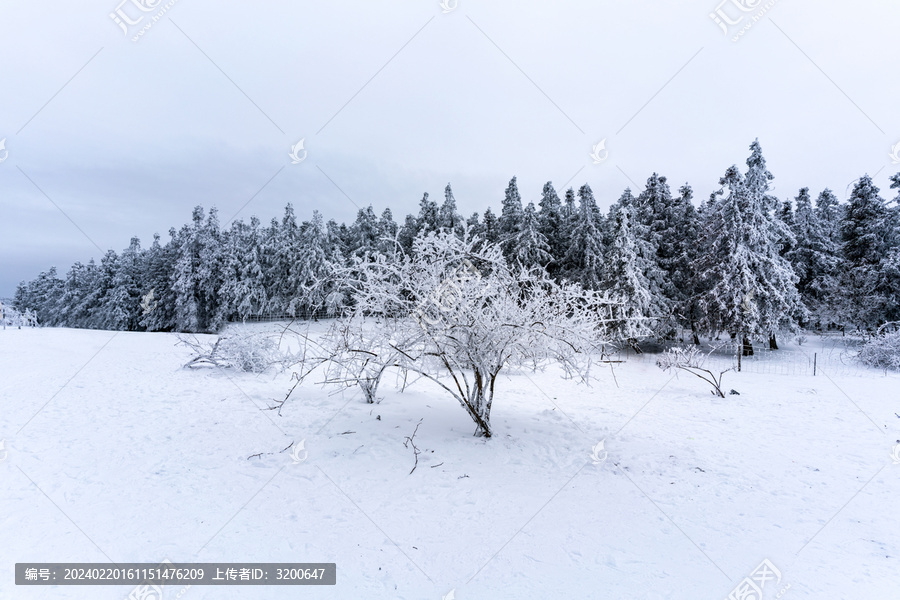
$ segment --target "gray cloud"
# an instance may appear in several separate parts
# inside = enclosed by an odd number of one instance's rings
[[[900,140],[894,30],[900,6],[869,0],[850,5],[832,0],[809,5],[779,1],[735,44],[709,18],[717,2],[460,2],[454,11],[443,15],[438,2],[320,3],[270,2],[263,5],[179,0],[135,44],[109,18],[117,3],[95,0],[58,6],[20,1],[0,4],[0,32],[6,58],[0,65],[0,139],[7,137],[8,159],[0,165],[0,196],[5,217],[0,223],[0,296],[11,294],[16,283],[55,263],[61,269],[100,253],[21,173],[25,171],[100,248],[124,248],[133,234],[145,241],[187,221],[193,205],[218,206],[223,221],[258,192],[240,215],[269,221],[290,200],[303,218],[317,208],[328,218],[351,220],[357,208],[323,175],[323,170],[358,205],[390,206],[398,219],[415,209],[423,191],[438,195],[450,180],[463,213],[498,205],[508,178],[517,174],[525,200],[538,197],[543,181],[590,183],[603,206],[656,169],[676,185],[689,180],[700,199],[711,193],[727,166],[744,161],[750,141],[759,136],[781,197],[793,196],[800,186],[831,187],[842,197],[849,182],[869,171],[884,189],[897,166],[887,157],[890,146]],[[588,156],[593,144],[606,137],[609,159],[596,166]],[[309,159],[292,166],[287,152],[302,137]],[[130,15],[140,14],[130,2],[121,7]]]

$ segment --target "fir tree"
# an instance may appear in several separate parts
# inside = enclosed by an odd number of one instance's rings
[[[387,256],[393,256],[398,250],[397,245],[398,225],[393,219],[392,212],[389,207],[384,209],[378,222],[376,230],[377,234],[376,247],[378,252]]]
[[[462,236],[464,230],[463,219],[457,211],[456,202],[449,182],[444,191],[445,199],[439,210],[438,221],[439,228],[445,230],[453,232],[458,236]]]
[[[879,196],[879,189],[867,174],[858,180],[853,189],[841,226],[842,241],[841,254],[844,262],[840,280],[844,318],[860,328],[869,328],[879,325],[889,317],[889,308],[893,303],[891,292],[884,279],[882,269],[882,261],[890,252],[891,225],[890,212],[884,199]]]
[[[791,224],[795,242],[786,255],[798,277],[797,288],[803,303],[812,319],[818,322],[834,317],[830,309],[831,299],[835,291],[835,278],[837,266],[837,247],[827,229],[822,226],[817,213],[813,208],[808,188],[803,187],[795,199],[796,208],[791,217]]]
[[[503,202],[501,215],[499,219],[499,241],[507,260],[513,260],[515,253],[515,244],[522,232],[524,217],[521,199],[517,186],[516,177],[512,177],[506,189]]]
[[[585,287],[591,289],[599,289],[603,275],[602,219],[591,189],[588,184],[584,184],[579,191],[579,210],[572,226],[569,248],[565,260],[567,267],[566,277],[581,284]]]
[[[417,219],[413,214],[408,214],[405,219],[404,225],[400,229],[398,233],[398,242],[401,248],[406,255],[412,255],[413,249],[413,243],[419,232],[419,224]]]
[[[615,310],[615,318],[611,326],[618,338],[626,341],[637,349],[637,340],[649,333],[648,324],[651,317],[653,300],[649,281],[644,274],[646,257],[642,257],[637,245],[634,232],[635,210],[631,202],[620,201],[612,206],[606,223],[609,231],[610,243],[606,250],[603,287],[609,294],[612,299],[620,303]]]
[[[529,267],[539,266],[543,268],[552,260],[547,241],[544,235],[540,232],[537,213],[533,203],[529,203],[524,210],[522,229],[514,245],[514,251],[513,260],[522,266]]]
[[[483,217],[483,229],[485,241],[490,244],[496,244],[500,242],[501,236],[500,226],[498,218],[494,214],[489,206],[485,211]]]
[[[551,182],[547,181],[543,188],[538,217],[538,230],[546,240],[551,260],[548,266],[548,272],[555,277],[559,276],[566,253],[567,247],[563,215],[563,209],[561,201]]]
[[[437,203],[429,199],[429,195],[426,191],[420,201],[420,210],[417,222],[417,230],[416,235],[424,233],[439,231],[440,225],[439,209]]]
[[[777,330],[791,326],[792,317],[802,310],[795,285],[795,276],[790,265],[779,253],[778,242],[785,233],[782,224],[771,214],[775,203],[766,194],[771,176],[766,169],[758,144],[754,141],[747,177],[742,176],[737,167],[730,167],[719,183],[729,192],[711,207],[706,217],[702,243],[705,252],[696,260],[695,267],[700,276],[702,291],[698,298],[698,306],[702,315],[701,324],[712,336],[725,331],[743,343],[743,354],[751,354],[750,337],[772,336]]]

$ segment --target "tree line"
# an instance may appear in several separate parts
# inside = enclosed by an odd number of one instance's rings
[[[265,227],[256,217],[221,227],[216,209],[194,208],[191,223],[170,230],[165,244],[157,233],[147,249],[135,237],[121,253],[110,250],[98,262],[76,263],[61,278],[54,267],[19,285],[13,303],[19,310],[32,310],[43,325],[122,330],[213,332],[226,323],[270,315],[303,316],[327,314],[347,301],[335,271],[359,258],[381,254],[389,261],[413,254],[416,238],[447,231],[465,240],[499,245],[508,264],[542,268],[557,282],[571,281],[605,293],[622,304],[618,338],[633,341],[648,335],[667,340],[688,332],[694,338],[727,334],[749,346],[752,340],[767,340],[775,347],[777,333],[798,328],[847,327],[866,331],[900,318],[900,196],[887,202],[867,174],[856,181],[845,203],[827,188],[813,200],[809,187],[800,189],[794,200],[778,200],[769,190],[772,179],[758,141],[752,142],[745,170],[730,166],[709,198],[695,205],[692,188],[687,183],[673,192],[665,176],[652,173],[642,191],[626,189],[604,216],[588,184],[559,194],[550,182],[544,185],[539,203],[523,204],[515,176],[508,183],[499,216],[489,207],[466,218],[460,215],[449,183],[440,204],[424,193],[417,215],[410,214],[398,225],[388,207],[378,216],[370,206],[359,211],[353,224],[326,221],[317,210],[309,221],[298,222],[292,205]],[[900,172],[891,178],[891,188],[900,190]]]

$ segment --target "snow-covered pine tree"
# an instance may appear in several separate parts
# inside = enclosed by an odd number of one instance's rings
[[[816,200],[815,212],[821,226],[832,242],[834,244],[839,247],[842,243],[841,225],[845,211],[845,206],[841,205],[835,194],[829,188],[825,188],[819,195]]]
[[[513,262],[527,268],[538,266],[544,269],[552,259],[546,237],[540,232],[537,212],[533,203],[529,202],[524,211],[522,229],[514,244]]]
[[[783,248],[795,244],[793,234],[787,224],[775,213],[777,198],[769,194],[770,184],[774,177],[767,167],[759,142],[757,138],[750,146],[751,153],[746,162],[748,168],[744,180],[752,210],[750,214],[759,219],[753,224],[758,232],[756,249],[759,255],[770,257],[772,245],[782,260],[770,262],[765,280],[769,283],[769,294],[761,297],[761,315],[763,326],[768,329],[769,347],[774,350],[778,349],[776,335],[779,330],[794,328],[797,322],[805,320],[807,316],[796,288],[797,279],[788,261],[783,258]]]
[[[884,199],[879,196],[880,190],[866,174],[856,182],[841,224],[842,241],[841,252],[843,263],[840,278],[840,287],[842,294],[842,312],[844,319],[862,329],[868,329],[880,325],[888,318],[888,310],[892,300],[882,270],[884,257],[890,254],[891,215]]]
[[[484,227],[480,219],[480,216],[478,212],[474,212],[466,221],[466,238],[464,241],[467,243],[471,241],[476,237],[483,241],[484,239]]]
[[[797,290],[813,324],[827,323],[835,316],[830,308],[832,296],[835,292],[835,278],[837,271],[837,247],[829,232],[820,221],[817,211],[813,209],[809,188],[803,187],[795,199],[796,208],[790,218],[795,242],[786,255],[798,277]]]
[[[301,284],[292,268],[300,259],[299,243],[300,230],[292,204],[288,203],[285,207],[284,215],[280,223],[273,219],[267,233],[264,252],[266,269],[265,276],[267,287],[266,293],[267,303],[264,312],[272,315],[287,314],[289,305],[299,292]]]
[[[579,209],[570,229],[570,243],[565,259],[567,267],[566,278],[579,283],[585,288],[596,290],[600,288],[604,270],[603,264],[604,258],[602,239],[603,221],[589,184],[584,184],[579,190]]]
[[[418,234],[419,226],[417,218],[413,214],[408,214],[406,217],[403,225],[398,232],[398,242],[401,248],[406,255],[410,255],[413,251],[413,243]]]
[[[429,195],[426,191],[420,201],[420,209],[417,221],[417,235],[438,231],[440,228],[439,208],[436,202],[429,199]]]
[[[64,294],[65,284],[57,275],[57,270],[55,266],[38,275],[35,279],[28,282],[21,282],[17,287],[14,299],[14,305],[21,314],[29,311],[33,312],[41,325],[59,325],[62,320],[59,310],[60,302]]]
[[[389,256],[393,256],[398,250],[397,246],[398,226],[394,220],[390,208],[385,208],[381,215],[377,225],[377,233],[376,250],[382,254]]]
[[[341,261],[342,257],[338,252],[339,247],[331,239],[323,218],[319,211],[314,211],[311,221],[303,224],[301,235],[299,259],[295,266],[299,287],[297,295],[293,298],[288,308],[293,315],[314,314],[325,308],[327,299],[334,288],[333,270],[336,261]]]
[[[223,262],[222,250],[224,242],[218,219],[218,210],[213,206],[207,214],[207,218],[200,232],[199,242],[198,289],[200,300],[200,309],[201,326],[203,331],[217,331],[224,325],[225,319],[224,307],[219,297],[219,290],[223,283],[221,277]]]
[[[85,266],[80,261],[76,261],[65,275],[63,291],[60,299],[59,308],[60,314],[64,315],[66,326],[71,327],[84,327],[84,320],[85,315],[80,313],[79,306],[83,298],[87,293],[85,286]]]
[[[211,209],[208,218],[204,219],[204,209],[198,205],[193,211],[191,227],[184,226],[178,236],[177,260],[172,275],[175,294],[175,327],[177,331],[198,332],[216,331],[224,321],[218,296],[221,268],[221,240],[216,209]]]
[[[178,234],[177,250],[178,256],[172,275],[172,285],[176,298],[175,330],[181,332],[195,332],[200,331],[199,307],[200,301],[197,288],[197,268],[199,261],[199,252],[193,231],[185,224]],[[194,210],[195,229],[199,229],[203,214],[202,208],[198,206]]]
[[[782,256],[787,256],[793,249],[796,241],[793,236],[794,226],[794,210],[790,198],[783,201],[776,199],[775,202],[774,216],[786,227],[784,228],[792,234],[780,240],[780,252]]]
[[[457,210],[456,202],[449,182],[445,188],[444,193],[445,199],[439,210],[438,219],[439,228],[445,230],[453,232],[458,236],[462,236],[464,229],[464,220]]]
[[[116,330],[134,331],[139,329],[141,313],[140,306],[142,284],[141,279],[141,255],[140,242],[137,237],[132,237],[129,246],[117,258],[110,288],[106,296],[103,308],[104,318],[102,325],[105,329]]]
[[[115,251],[110,249],[101,259],[99,267],[98,292],[94,303],[97,308],[93,311],[90,321],[92,328],[105,329],[116,329],[117,325],[115,317],[111,314],[112,298],[115,292],[114,287],[115,277],[118,270],[119,257]]]
[[[515,243],[522,231],[524,215],[521,199],[517,186],[517,178],[513,177],[506,188],[503,202],[501,215],[499,219],[499,234],[501,247],[507,260],[513,261],[515,254]]]
[[[674,197],[671,212],[671,225],[660,233],[660,249],[658,253],[660,265],[671,284],[673,311],[677,322],[683,327],[691,329],[694,342],[699,343],[696,325],[697,313],[693,300],[695,292],[693,264],[697,257],[701,223],[697,212],[692,202],[693,192],[689,185],[685,184],[679,190],[679,195]]]
[[[500,243],[501,236],[499,220],[495,215],[490,207],[487,207],[483,215],[483,232],[484,240],[489,244],[496,244]]]
[[[242,221],[233,221],[224,252],[223,265],[224,272],[223,283],[220,294],[228,318],[244,321],[251,317],[261,314],[267,302],[262,249],[262,234],[258,217],[252,216],[249,226]]]
[[[347,251],[349,256],[363,256],[376,250],[378,241],[378,219],[371,205],[364,209],[360,209],[357,214],[356,220],[350,228],[350,243],[348,244]]]
[[[148,331],[170,331],[175,328],[176,314],[176,294],[172,284],[177,256],[177,233],[174,228],[170,228],[169,233],[170,238],[164,247],[159,244],[160,236],[156,234],[149,250],[145,253],[144,262],[144,285],[142,291],[144,296],[152,292],[155,299],[145,312],[142,308],[141,326]]]
[[[888,234],[888,243],[889,249],[882,262],[881,272],[882,271],[889,301],[886,307],[886,319],[890,321],[900,320],[900,173],[891,176],[891,189],[897,190],[897,197],[893,200],[894,204],[890,209],[890,226]]]
[[[675,258],[675,248],[665,243],[670,241],[666,233],[675,229],[674,201],[666,177],[653,173],[648,179],[644,190],[633,200],[635,221],[633,231],[640,252],[647,254],[643,266],[645,275],[649,283],[654,315],[657,320],[654,325],[657,336],[665,339],[672,338],[677,332],[677,323],[674,316],[674,307],[678,294],[667,269]]]
[[[743,355],[752,354],[751,337],[771,337],[777,330],[791,326],[793,317],[802,310],[795,285],[796,278],[790,265],[779,253],[779,241],[784,234],[782,224],[772,214],[774,202],[765,194],[772,177],[765,168],[758,142],[753,142],[747,177],[743,176],[736,166],[729,168],[720,182],[727,194],[707,210],[702,242],[703,253],[694,264],[702,285],[697,301],[700,312],[702,329],[714,336],[725,331],[741,342]]]
[[[567,249],[567,238],[564,220],[562,203],[552,183],[548,181],[543,187],[538,216],[539,231],[546,240],[551,259],[547,269],[552,276],[559,278]]]
[[[636,211],[631,201],[620,201],[613,204],[606,222],[610,238],[610,245],[606,248],[602,287],[607,292],[610,299],[621,304],[615,310],[616,318],[609,325],[615,339],[625,341],[638,350],[637,341],[651,332],[649,325],[651,317],[653,300],[650,288],[650,283],[644,273],[646,257],[642,257],[635,236],[634,228],[636,221],[634,215]]]

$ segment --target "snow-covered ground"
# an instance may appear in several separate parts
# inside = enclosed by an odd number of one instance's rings
[[[305,382],[279,414],[262,409],[283,398],[290,384],[289,373],[256,375],[211,369],[182,370],[191,353],[171,334],[49,329],[0,331],[0,460],[0,599],[126,598],[129,587],[15,587],[14,562],[214,562],[336,562],[337,585],[329,587],[168,587],[165,599],[376,598],[546,598],[723,599],[766,558],[781,572],[781,581],[768,581],[762,598],[900,598],[900,466],[890,455],[900,436],[900,377],[873,370],[831,375],[823,365],[815,376],[756,372],[726,373],[725,388],[740,394],[715,398],[698,378],[661,372],[650,355],[630,359],[589,387],[561,379],[556,372],[507,374],[497,392],[493,411],[494,439],[473,438],[474,424],[453,399],[419,380],[400,393],[392,376],[382,384],[379,404],[367,405],[353,389],[338,393]],[[308,455],[298,465],[284,448],[302,440]],[[414,449],[403,445],[421,420],[414,442],[421,452],[414,473]]]

